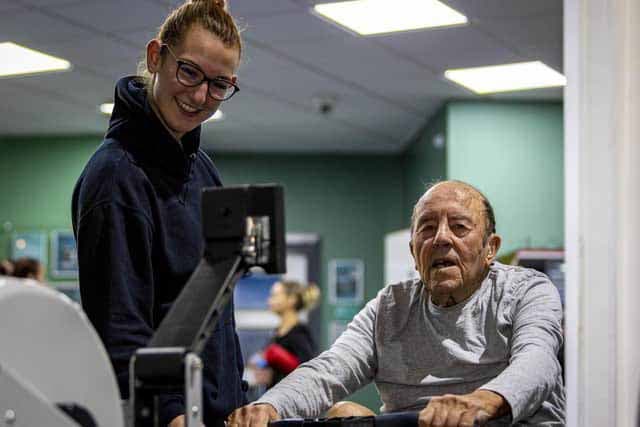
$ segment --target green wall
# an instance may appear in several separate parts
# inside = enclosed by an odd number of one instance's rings
[[[410,144],[404,154],[403,159],[405,190],[405,195],[403,208],[405,228],[409,226],[413,207],[419,198],[424,192],[427,185],[435,181],[447,178],[446,161],[447,154],[446,147],[436,148],[433,143],[435,137],[439,135],[446,140],[447,125],[446,114],[446,107],[443,107],[427,124],[417,139]]]
[[[402,227],[403,219],[400,207],[403,203],[402,176],[399,156],[311,156],[289,155],[214,155],[214,161],[222,175],[225,185],[275,182],[285,185],[285,207],[287,232],[310,232],[319,234],[321,239],[321,282],[326,285],[328,261],[332,258],[362,258],[365,264],[365,299],[373,298],[382,285],[384,259],[383,248],[384,235],[388,232]]]
[[[442,179],[457,179],[471,183],[485,193],[492,203],[496,214],[498,232],[503,238],[500,256],[522,247],[562,247],[564,243],[564,221],[563,116],[562,103],[485,102],[453,101],[448,103],[430,120],[419,137],[408,146],[403,159],[405,195],[403,211],[407,227],[413,205],[430,182]],[[446,148],[437,150],[431,142],[437,134],[444,135]]]
[[[401,209],[404,200],[401,156],[320,156],[280,155],[214,155],[214,160],[222,175],[225,185],[237,184],[275,182],[283,184],[285,188],[285,205],[287,232],[310,232],[319,234],[321,238],[321,288],[326,291],[328,261],[332,258],[361,258],[365,265],[365,300],[372,299],[383,285],[384,249],[383,245],[385,233],[404,227],[404,219]],[[378,412],[381,404],[373,386],[369,386],[350,398]],[[323,322],[323,347],[326,343],[328,324],[334,317],[333,307],[327,302],[327,292],[323,292],[322,316]]]
[[[504,238],[502,253],[523,246],[563,246],[563,137],[561,104],[542,103],[451,102],[440,110],[402,154],[370,156],[357,155],[213,154],[214,160],[221,172],[226,185],[250,183],[278,182],[285,186],[287,232],[315,232],[321,236],[321,288],[326,289],[328,261],[333,258],[361,258],[365,264],[365,299],[373,298],[383,284],[384,234],[408,226],[412,207],[428,183],[445,177],[468,181],[485,192],[495,207],[499,232]],[[0,229],[0,258],[7,257],[10,231],[69,229],[71,195],[74,184],[88,158],[98,146],[101,138],[97,136],[81,137],[31,138],[0,138],[0,183],[0,224],[5,226]],[[380,404],[372,386],[355,395],[355,400],[377,410]],[[325,328],[322,345],[326,345],[328,323],[334,316],[333,307],[326,303],[326,291],[321,309]],[[443,135],[446,143],[445,149],[436,149],[432,143],[434,135]]]
[[[3,227],[0,231],[0,258],[5,258],[9,256],[10,237],[12,232],[31,231],[49,231],[57,229],[71,229],[71,198],[74,185],[86,162],[100,142],[101,137],[82,137],[32,138],[0,138],[0,180],[2,187],[0,194],[0,223]]]
[[[326,289],[328,261],[333,258],[361,258],[365,265],[365,300],[372,299],[383,285],[383,241],[385,233],[403,227],[402,207],[404,195],[401,156],[310,156],[238,154],[212,155],[227,185],[250,183],[278,182],[285,186],[287,231],[318,233],[321,239],[321,288]],[[70,209],[73,186],[83,167],[100,142],[100,137],[61,138],[0,138],[0,179],[4,187],[0,194],[0,224],[11,223],[0,234],[0,257],[9,257],[9,239],[12,231],[46,231],[71,228]],[[355,395],[355,400],[377,410],[381,404],[372,386]],[[324,330],[321,345],[326,346],[328,324],[333,317],[333,309],[326,301],[321,306]]]
[[[503,238],[501,256],[520,247],[562,247],[564,243],[564,214],[563,115],[561,103],[453,102],[447,105],[447,178],[468,181],[483,191],[492,203],[495,210],[498,232]]]

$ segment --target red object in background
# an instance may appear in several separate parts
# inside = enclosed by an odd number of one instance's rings
[[[270,344],[264,351],[264,357],[270,366],[286,374],[287,374],[294,370],[300,363],[298,358],[283,347],[277,344]]]

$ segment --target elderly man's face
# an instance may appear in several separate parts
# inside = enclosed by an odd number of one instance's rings
[[[450,305],[460,302],[472,294],[482,281],[490,264],[494,259],[500,244],[500,238],[493,233],[484,244],[486,221],[481,197],[472,190],[458,183],[443,183],[435,186],[422,197],[416,207],[411,243],[411,248],[417,269],[423,282],[429,291],[433,302],[439,305]]]

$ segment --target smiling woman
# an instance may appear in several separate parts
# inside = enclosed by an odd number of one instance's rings
[[[226,46],[220,38],[212,37],[210,31],[199,23],[192,26],[187,32],[186,37],[172,49],[169,44],[163,43],[162,39],[151,40],[147,46],[147,66],[152,75],[150,86],[152,105],[165,125],[178,139],[214,114],[222,102],[230,98],[237,91],[235,71],[238,67],[239,57],[239,48]]]
[[[203,246],[200,219],[200,194],[203,187],[221,186],[221,178],[211,159],[200,149],[200,125],[217,111],[220,105],[238,91],[236,72],[240,59],[242,44],[236,25],[220,0],[195,0],[180,6],[167,17],[156,38],[147,43],[143,73],[138,76],[126,77],[117,82],[115,103],[105,140],[88,162],[75,187],[72,208],[73,224],[78,246],[79,276],[83,307],[104,343],[116,373],[122,397],[128,398],[130,357],[137,349],[146,345],[200,260]],[[207,426],[216,426],[235,408],[244,403],[243,362],[234,326],[233,309],[231,304],[220,320],[221,328],[207,344],[202,356],[205,366],[203,377],[203,420]],[[182,395],[168,394],[160,398],[160,421],[163,426],[178,427],[184,425],[184,404]]]

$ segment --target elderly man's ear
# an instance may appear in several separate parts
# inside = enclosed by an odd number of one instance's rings
[[[487,242],[488,249],[486,257],[487,263],[490,264],[496,257],[500,247],[501,243],[501,237],[496,234],[492,234],[489,238]]]
[[[413,248],[413,244],[412,240],[410,240],[409,245],[410,252],[414,261],[414,268],[417,272],[418,267],[417,266],[416,260],[416,256],[415,256]]]

